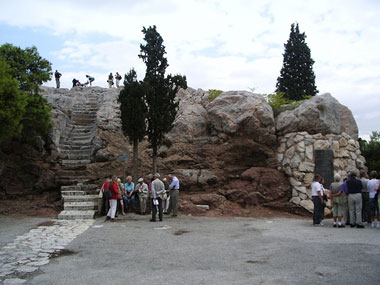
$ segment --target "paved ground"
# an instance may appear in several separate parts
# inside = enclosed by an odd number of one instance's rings
[[[311,225],[311,221],[295,219],[212,218],[183,216],[176,218],[169,218],[161,222],[152,223],[145,217],[130,214],[113,223],[99,219],[88,229],[80,234],[47,264],[32,273],[21,276],[16,276],[0,279],[4,283],[12,281],[19,282],[26,280],[26,284],[257,284],[380,284],[380,276],[378,269],[380,265],[380,229],[367,228],[363,229],[337,229],[331,227],[331,222],[327,221],[327,227],[316,228]],[[3,247],[3,219],[0,218],[0,243]],[[13,232],[11,223],[6,223],[9,232]],[[25,223],[25,232],[28,232],[29,223]],[[17,236],[21,231],[14,232]],[[11,240],[9,234],[6,239]]]

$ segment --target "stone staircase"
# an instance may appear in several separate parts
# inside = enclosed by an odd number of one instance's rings
[[[93,219],[97,208],[97,195],[94,195],[96,190],[96,185],[87,185],[90,181],[87,169],[87,165],[91,163],[91,159],[94,149],[93,141],[96,135],[97,129],[96,121],[98,108],[98,99],[96,95],[88,94],[84,103],[77,102],[73,106],[70,119],[61,135],[58,151],[65,157],[61,162],[62,170],[57,172],[57,182],[62,185],[61,190],[62,197],[64,201],[64,210],[58,216],[59,219]]]
[[[73,219],[93,219],[98,208],[98,195],[94,194],[97,188],[97,185],[81,185],[61,186],[61,194],[64,201],[64,210],[58,215],[58,219],[64,219],[68,220]]]

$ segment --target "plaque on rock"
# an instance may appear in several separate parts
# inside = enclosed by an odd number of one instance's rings
[[[324,188],[328,189],[334,178],[333,159],[333,151],[331,150],[315,150],[315,173],[318,174],[324,178],[325,183],[323,184]]]

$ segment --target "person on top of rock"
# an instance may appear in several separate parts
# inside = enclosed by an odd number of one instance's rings
[[[350,227],[365,228],[362,224],[362,197],[361,192],[362,188],[362,184],[360,180],[356,178],[356,171],[352,171],[350,174],[349,178],[346,182],[348,191],[348,204],[350,216]]]
[[[117,71],[115,75],[116,83],[116,87],[119,88],[119,84],[121,79],[123,78],[121,76]]]
[[[380,218],[378,200],[378,192],[380,187],[379,185],[379,181],[376,179],[378,174],[377,171],[371,171],[370,176],[371,176],[371,180],[369,180],[367,185],[369,192],[370,203],[371,219],[371,227],[376,227],[380,228]],[[377,226],[375,220],[375,219],[377,219]]]
[[[124,201],[125,210],[127,213],[128,209],[131,209],[131,211],[134,211],[135,207],[135,195],[134,197],[135,191],[135,186],[133,182],[132,181],[132,177],[130,176],[129,175],[126,179],[127,181],[124,186],[125,194],[123,197]]]
[[[175,217],[177,216],[178,208],[179,190],[180,188],[179,179],[175,176],[171,174],[168,175],[168,180],[170,183],[169,187],[170,193],[169,191],[170,195],[169,207],[167,211],[167,215],[171,213],[171,210],[173,210],[173,215],[171,216]]]
[[[117,176],[113,176],[109,186],[109,190],[111,191],[112,195],[112,196],[109,200],[110,209],[109,210],[107,214],[107,218],[105,219],[111,219],[113,222],[116,214],[116,210],[118,197]]]
[[[111,72],[108,77],[108,80],[107,81],[109,85],[109,88],[112,88],[113,86],[114,85],[112,72]]]
[[[87,85],[88,83],[91,87],[92,86],[92,82],[96,79],[95,78],[89,75],[86,75],[87,81]]]
[[[322,212],[324,201],[322,187],[320,183],[322,179],[322,178],[319,174],[315,174],[313,181],[311,185],[312,193],[312,200],[314,205],[313,218],[313,225],[316,226],[323,226],[323,223],[321,222],[323,218],[323,212]]]
[[[145,183],[143,178],[139,178],[135,188],[135,191],[138,195],[139,200],[140,204],[140,213],[141,215],[145,215],[146,211],[147,201],[149,189],[148,191],[148,185]]]
[[[153,175],[153,180],[151,188],[151,197],[152,215],[151,222],[155,222],[156,220],[156,216],[158,210],[159,213],[159,220],[162,221],[163,219],[162,198],[164,191],[165,193],[165,188],[164,183],[159,179],[161,174],[157,173]]]
[[[63,75],[57,71],[59,70],[56,70],[55,73],[56,87],[56,88],[60,88],[60,77]]]
[[[73,85],[72,87],[74,87],[79,86],[76,84],[80,81],[74,78],[72,81]]]
[[[341,178],[339,174],[335,174],[334,177],[334,182],[330,185],[329,190],[330,188],[330,197],[333,208],[333,227],[337,227],[341,228],[346,227],[342,224],[342,220],[344,208],[344,194],[341,188],[342,183],[341,182]],[[337,218],[338,220],[338,226],[337,223]]]

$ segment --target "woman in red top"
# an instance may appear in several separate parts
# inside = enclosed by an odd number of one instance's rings
[[[112,223],[113,222],[115,217],[117,205],[118,196],[119,190],[118,192],[117,181],[117,177],[115,176],[112,177],[112,182],[110,182],[109,188],[110,192],[111,190],[112,196],[109,200],[110,208],[107,214],[107,219],[111,219]]]

